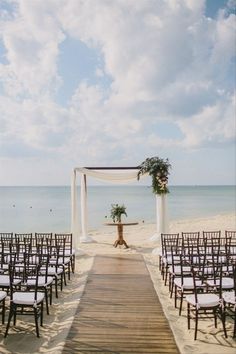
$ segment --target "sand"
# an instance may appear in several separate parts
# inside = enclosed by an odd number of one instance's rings
[[[11,326],[8,337],[4,340],[3,336],[5,329],[5,325],[1,325],[0,330],[0,353],[25,353],[47,353],[58,354],[62,352],[64,343],[73,320],[73,317],[77,308],[85,286],[88,273],[92,266],[95,254],[127,254],[142,253],[150,273],[154,286],[162,304],[165,314],[169,322],[181,353],[184,354],[196,353],[201,354],[213,353],[218,354],[236,354],[236,340],[232,338],[232,330],[233,326],[231,322],[227,320],[228,339],[225,339],[223,333],[220,321],[216,330],[214,327],[212,318],[199,322],[198,340],[194,341],[194,333],[193,327],[189,330],[187,329],[186,308],[185,303],[180,317],[178,314],[178,310],[174,308],[174,300],[169,298],[168,288],[163,285],[158,268],[158,256],[153,254],[153,249],[159,249],[159,241],[152,242],[150,239],[155,233],[156,229],[155,225],[145,223],[141,221],[137,226],[127,226],[124,230],[124,236],[130,248],[126,249],[122,246],[115,248],[112,246],[116,238],[116,227],[110,226],[102,226],[101,229],[92,231],[89,235],[93,238],[93,243],[88,243],[80,244],[80,248],[84,253],[76,257],[76,271],[68,285],[64,288],[63,292],[59,292],[59,299],[53,298],[53,304],[50,308],[50,315],[45,314],[44,321],[44,327],[40,329],[40,338],[36,337],[33,323],[23,318],[23,320],[17,320],[17,327]],[[187,220],[174,221],[170,225],[170,232],[193,231],[236,230],[236,216],[233,214],[226,214],[212,217]]]

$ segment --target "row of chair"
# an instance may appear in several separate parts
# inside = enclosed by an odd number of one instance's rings
[[[179,316],[182,311],[183,300],[187,301],[187,310],[188,328],[190,328],[190,320],[192,317],[195,321],[195,333],[194,338],[197,339],[198,322],[199,316],[211,314],[215,320],[215,327],[217,324],[217,315],[221,318],[225,336],[227,337],[225,322],[226,316],[231,315],[234,319],[234,325],[233,336],[236,336],[236,231],[226,231],[223,237],[219,231],[207,231],[202,233],[198,232],[184,232],[180,234],[161,234],[161,250],[159,262],[160,269],[165,285],[169,285],[170,298],[174,296],[174,303],[176,308],[179,301]]]
[[[159,266],[161,270],[163,278],[165,278],[165,283],[166,285],[167,278],[168,262],[171,262],[170,251],[171,247],[182,247],[185,251],[185,253],[200,254],[202,253],[207,254],[215,253],[229,255],[236,258],[236,231],[226,231],[223,236],[220,231],[203,231],[202,233],[198,232],[186,232],[171,234],[162,234],[161,241],[161,250],[159,260]],[[162,258],[163,254],[165,256]]]
[[[10,297],[10,310],[5,335],[7,336],[12,317],[15,325],[16,321],[16,315],[19,313],[24,314],[33,314],[35,319],[36,334],[39,338],[38,318],[41,326],[43,323],[43,314],[44,300],[46,304],[47,315],[49,312],[49,307],[52,303],[53,285],[55,286],[55,294],[58,298],[58,285],[63,291],[63,285],[67,285],[67,277],[70,281],[70,275],[75,269],[75,253],[72,247],[72,234],[56,234],[48,233],[24,234],[0,233],[0,248],[1,252],[0,267],[0,301],[2,316],[2,323],[4,323],[5,317],[5,300],[8,294]]]

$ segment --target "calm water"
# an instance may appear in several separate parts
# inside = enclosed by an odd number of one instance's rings
[[[70,203],[70,187],[0,187],[0,232],[52,232],[59,232],[70,231],[70,222],[71,216]],[[88,186],[88,195],[89,229],[92,229],[101,227],[105,219],[110,214],[109,210],[112,203],[117,203],[126,204],[128,217],[127,221],[145,220],[146,223],[155,222],[155,198],[150,187],[144,186]],[[236,211],[236,186],[171,186],[168,198],[169,220],[202,217],[227,213],[232,213]],[[78,195],[81,194],[78,187]]]

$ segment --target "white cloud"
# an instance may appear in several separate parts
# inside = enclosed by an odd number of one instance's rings
[[[232,62],[235,58],[235,34],[234,29],[235,15],[221,11],[216,19],[206,18],[204,14],[205,1],[185,0],[151,0],[147,1],[123,0],[109,1],[77,0],[60,0],[36,1],[20,0],[15,2],[14,14],[4,13],[0,21],[0,38],[5,46],[7,63],[0,65],[0,80],[3,86],[3,93],[0,99],[1,135],[5,143],[8,138],[19,141],[36,151],[52,152],[75,161],[79,158],[81,162],[111,163],[117,161],[140,160],[158,149],[168,149],[197,148],[231,143],[234,138],[234,113],[232,67]],[[55,100],[57,91],[64,83],[58,72],[58,62],[60,55],[60,45],[66,37],[72,37],[83,42],[95,51],[102,59],[97,67],[91,69],[97,79],[96,83],[81,81],[67,105],[63,106]],[[171,129],[162,136],[158,123],[165,121],[173,125],[173,131],[179,129],[179,134],[175,136]],[[103,81],[109,76],[110,83],[105,85]]]
[[[35,100],[26,99],[19,102],[13,101],[9,98],[0,97],[0,107],[1,115],[0,119],[1,125],[1,132],[0,134],[2,139],[14,141],[16,139],[27,145],[31,148],[47,151],[58,149],[65,145],[68,139],[69,134],[71,134],[68,124],[68,117],[66,109],[61,108],[49,100],[44,100],[36,102]]]
[[[6,57],[8,64],[0,66],[0,73],[4,87],[8,95],[12,96],[25,94],[34,95],[50,95],[60,83],[60,79],[57,74],[57,58],[59,53],[58,48],[58,44],[64,39],[64,35],[58,26],[55,19],[49,11],[54,2],[48,2],[49,6],[43,1],[37,1],[31,2],[23,0],[18,2],[18,6],[15,14],[14,19],[2,21],[1,28],[2,40],[6,49]]]
[[[236,126],[235,125],[235,108],[234,96],[229,97],[227,101],[219,102],[213,106],[205,106],[200,113],[197,114],[186,120],[180,120],[178,123],[182,131],[185,135],[185,138],[182,143],[183,146],[190,147],[208,146],[214,144],[218,144],[230,142],[234,142]]]

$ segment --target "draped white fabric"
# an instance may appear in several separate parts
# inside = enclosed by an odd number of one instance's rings
[[[101,172],[97,170],[88,169],[84,168],[77,168],[74,170],[79,171],[79,172],[88,176],[95,177],[93,178],[109,181],[115,183],[126,183],[132,181],[137,180],[137,177],[138,169],[134,171],[129,171],[125,170],[124,172],[114,172]]]
[[[79,232],[78,212],[77,201],[77,194],[76,175],[76,171],[74,170],[72,174],[71,189],[71,231],[73,235],[73,248],[76,249],[78,248]]]
[[[86,174],[81,174],[81,225],[82,235],[80,239],[81,242],[91,242],[92,240],[88,235],[88,224],[87,205],[87,189]]]
[[[156,195],[156,232],[150,239],[150,241],[159,241],[161,233],[168,233],[169,231],[169,221],[168,214],[167,201],[167,197],[166,193],[161,195]],[[153,254],[158,254],[159,252],[159,248],[157,248],[153,250]]]
[[[156,201],[157,205],[156,209],[157,215],[157,232],[160,236],[161,233],[168,233],[169,231],[168,215],[167,208],[167,195],[165,194],[161,194],[163,195],[156,195]]]

